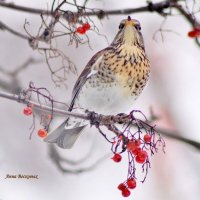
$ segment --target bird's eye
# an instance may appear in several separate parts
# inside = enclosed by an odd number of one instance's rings
[[[140,24],[135,24],[135,28],[139,31],[141,30],[141,28]]]
[[[119,25],[119,29],[123,29],[125,25],[126,24],[122,23]]]

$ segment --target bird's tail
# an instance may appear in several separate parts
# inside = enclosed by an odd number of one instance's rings
[[[86,124],[83,124],[83,122],[79,120],[80,121],[76,120],[72,122],[68,122],[72,120],[69,118],[67,118],[64,122],[51,132],[49,134],[44,140],[46,142],[51,143],[55,143],[61,148],[65,149],[69,149],[73,146],[77,139],[80,135],[83,129],[85,128]]]

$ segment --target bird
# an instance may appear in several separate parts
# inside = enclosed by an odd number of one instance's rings
[[[82,110],[87,110],[94,111],[97,113],[107,115],[114,115],[120,113],[124,113],[132,110],[134,102],[138,97],[147,83],[150,72],[150,63],[145,51],[145,48],[143,38],[141,31],[141,26],[139,21],[128,16],[127,18],[122,20],[119,25],[119,30],[113,41],[109,46],[98,52],[90,59],[75,83],[72,93],[71,102],[68,111],[72,111],[75,109],[79,108],[79,113]],[[77,139],[87,124],[85,121],[77,118],[68,117],[65,121],[52,131],[44,140],[45,142],[58,144],[57,146],[64,149],[68,149],[72,148]]]

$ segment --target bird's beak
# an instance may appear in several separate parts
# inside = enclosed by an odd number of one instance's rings
[[[126,20],[125,25],[125,27],[130,26],[134,26],[134,24],[133,20]]]

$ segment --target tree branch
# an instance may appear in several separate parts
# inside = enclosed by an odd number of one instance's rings
[[[9,3],[2,1],[0,1],[0,6],[3,7],[15,10],[20,11],[26,12],[34,14],[38,14],[51,15],[51,11],[40,9],[32,8],[23,6],[17,5],[13,3]]]
[[[175,0],[175,2],[167,0],[163,1],[156,3],[149,2],[147,6],[144,6],[136,8],[125,9],[109,10],[99,10],[89,9],[93,11],[89,11],[85,12],[85,15],[92,16],[99,16],[103,17],[106,15],[120,15],[142,12],[156,12],[160,13],[165,9],[171,7],[176,7],[177,3]],[[16,10],[30,13],[35,14],[52,15],[55,13],[49,10],[39,9],[27,7],[22,6],[11,3],[0,1],[0,6],[7,8]],[[76,5],[76,6],[84,8],[85,7],[81,6]],[[76,12],[73,14],[77,14]]]
[[[29,40],[30,38],[27,36],[21,33],[20,33],[9,27],[1,21],[0,22],[0,29],[5,30],[6,30],[11,33],[23,39]],[[0,2],[1,4],[1,0]]]
[[[91,122],[94,120],[102,122],[99,124],[102,125],[106,125],[114,123],[128,122],[128,120],[127,115],[121,115],[123,116],[118,115],[114,116],[106,116],[95,113],[95,115],[93,115],[93,119],[91,119],[91,114],[93,114],[93,112],[88,112],[85,114],[76,113],[72,112],[67,112],[67,111],[56,108],[53,108],[53,110],[54,114],[62,115],[67,117],[69,116],[78,118],[86,120],[88,120]],[[26,99],[25,96],[6,93],[4,92],[0,92],[0,97],[14,101],[18,102],[19,103],[33,105],[34,108],[40,110],[44,111],[44,110],[51,113],[52,111],[52,107],[46,106],[47,105],[42,105],[36,102],[29,100]],[[173,133],[166,130],[158,129],[160,128],[155,128],[155,130],[163,135],[172,139],[175,139],[182,142],[186,144],[188,144],[194,147],[198,150],[200,151],[200,143],[195,141],[178,135],[178,133]],[[141,121],[141,122],[143,126],[147,125],[146,123]]]
[[[174,8],[178,10],[186,19],[192,26],[200,26],[198,22],[195,19],[193,14],[185,10],[182,5],[179,4],[177,0],[166,0],[156,3],[148,2],[146,6],[136,7],[138,8],[123,9],[111,10],[91,9],[87,9],[88,11],[84,12],[85,15],[90,16],[96,16],[100,18],[102,18],[106,16],[107,15],[122,15],[134,13],[145,12],[156,12],[159,14],[164,14],[164,10],[168,8]],[[60,10],[60,7],[65,3],[69,3],[65,1],[63,1],[55,10],[55,13],[53,10],[48,10],[32,8],[23,6],[17,5],[13,3],[9,3],[2,1],[0,1],[0,6],[3,7],[20,11],[31,13],[33,14],[52,15],[54,16],[56,12],[60,11],[61,13],[65,13],[65,11]],[[87,7],[81,6],[76,5],[72,4],[77,7],[81,7],[82,9],[86,9],[86,8]],[[76,15],[79,13],[75,12],[72,14]]]
[[[197,142],[193,140],[189,139],[179,135],[178,133],[174,132],[173,133],[166,130],[157,128],[156,130],[164,136],[169,137],[167,138],[175,139],[179,141],[189,145],[195,148],[199,151],[200,151],[200,142]]]
[[[41,104],[34,101],[28,100],[22,95],[11,94],[4,92],[0,92],[0,97],[5,98],[10,100],[15,101],[19,103],[33,105],[35,109],[40,110],[46,111],[51,113],[52,111],[52,107],[44,105],[41,105]],[[69,112],[59,109],[55,108],[53,108],[53,112],[56,114],[61,115],[74,117],[86,120],[89,120],[89,116],[86,114],[84,114]]]
[[[30,13],[35,14],[51,15],[53,14],[52,11],[49,10],[39,9],[27,7],[22,6],[11,3],[3,2],[5,1],[0,1],[0,6],[3,7],[16,10]],[[133,13],[139,12],[150,11],[149,8],[149,6],[145,6],[143,7],[135,8],[131,9],[127,9],[111,10],[100,10],[96,12],[95,11],[89,12],[84,13],[91,16],[92,14],[93,16],[102,13],[105,15],[109,15],[124,14],[129,14],[135,12]]]
[[[173,5],[174,9],[175,8],[180,12],[191,25],[196,28],[199,28],[200,26],[199,22],[197,21],[196,20],[193,14],[185,10],[182,5],[175,3]]]
[[[17,5],[13,3],[8,3],[4,1],[0,1],[0,6],[3,7],[16,10],[30,13],[34,14],[47,15],[51,15],[53,18],[58,19],[61,17],[65,19],[65,20],[69,17],[70,19],[69,13],[72,14],[77,17],[81,16],[82,10],[84,10],[84,16],[96,16],[100,19],[104,18],[105,16],[112,15],[127,15],[132,13],[149,12],[155,12],[165,17],[171,15],[171,12],[169,13],[164,12],[165,10],[170,8],[179,11],[182,16],[188,21],[193,28],[200,28],[200,24],[196,19],[195,14],[191,12],[187,9],[187,4],[185,7],[181,4],[180,4],[178,0],[165,0],[157,3],[147,2],[147,4],[148,5],[135,8],[122,9],[112,10],[107,10],[95,9],[87,8],[84,6],[77,5],[76,3],[70,3],[65,0],[63,0],[54,10],[53,7],[56,1],[53,1],[51,10],[38,9]],[[30,38],[12,29],[6,25],[1,22],[0,23],[0,28],[5,29],[10,32],[17,36],[21,37],[21,38],[30,40]],[[71,12],[70,9],[68,15],[67,12],[69,10],[62,10],[61,8],[64,4],[68,4],[77,7],[78,12]],[[199,41],[200,40],[196,39],[196,43],[199,47],[200,46]],[[57,21],[54,22],[57,23]]]

